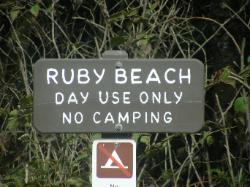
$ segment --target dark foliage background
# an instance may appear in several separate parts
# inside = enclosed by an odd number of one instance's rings
[[[192,0],[154,0],[92,0],[0,0],[0,6],[0,182],[0,186],[91,186],[91,144],[94,139],[100,138],[100,134],[60,134],[40,134],[32,126],[32,65],[40,58],[99,58],[104,51],[110,49],[121,49],[126,50],[131,58],[197,58],[204,62],[206,69],[206,113],[203,130],[195,134],[134,134],[133,138],[137,141],[138,146],[137,161],[137,180],[138,186],[250,186],[250,114],[249,110],[250,70],[250,5],[248,0]]]

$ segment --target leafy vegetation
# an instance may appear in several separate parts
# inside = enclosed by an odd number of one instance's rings
[[[40,134],[32,127],[32,65],[40,58],[99,58],[104,51],[110,49],[121,49],[126,50],[131,58],[197,58],[204,62],[206,69],[206,114],[203,130],[194,134],[134,134],[133,138],[137,141],[138,146],[137,161],[137,178],[138,186],[242,186],[250,186],[250,114],[249,110],[250,70],[250,8],[249,1],[217,0],[206,1],[150,0],[136,0],[132,1],[122,0],[97,0],[93,1],[81,0],[1,0],[0,5],[0,154],[0,186],[47,186],[91,186],[91,147],[93,139],[100,138],[100,134]]]

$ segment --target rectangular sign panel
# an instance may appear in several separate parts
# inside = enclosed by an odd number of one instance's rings
[[[152,132],[194,132],[198,130],[202,127],[204,118],[204,66],[200,61],[193,59],[122,59],[118,60],[112,59],[44,59],[37,62],[34,67],[34,124],[37,129],[42,132]]]
[[[93,144],[92,151],[92,187],[130,187],[128,186],[135,187],[136,185],[136,143],[132,140],[120,140],[114,139],[116,140],[95,140]]]

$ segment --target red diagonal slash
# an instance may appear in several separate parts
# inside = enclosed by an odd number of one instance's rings
[[[112,153],[110,154],[103,146],[99,144],[98,147],[99,150],[114,162],[119,168],[123,173],[124,175],[125,173],[126,177],[131,177],[131,173],[122,166],[112,155]]]

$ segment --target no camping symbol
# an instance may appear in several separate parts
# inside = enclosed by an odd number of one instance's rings
[[[131,178],[133,174],[133,146],[131,143],[127,142],[122,142],[118,143],[112,142],[99,142],[97,145],[97,156],[96,173],[98,178]]]

